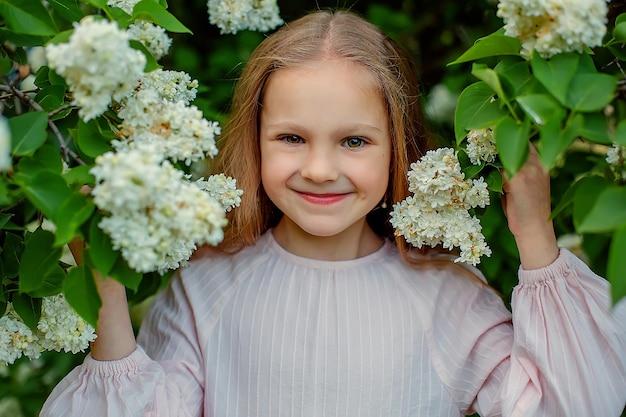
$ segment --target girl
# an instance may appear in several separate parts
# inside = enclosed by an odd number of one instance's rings
[[[458,416],[475,412],[485,416],[619,416],[626,397],[626,303],[610,311],[607,283],[566,250],[559,250],[549,218],[549,180],[534,151],[523,169],[506,184],[505,209],[521,255],[520,284],[515,291],[512,317],[497,294],[476,277],[480,272],[453,262],[451,257],[434,253],[421,254],[393,236],[387,221],[391,204],[407,197],[407,166],[429,147],[422,125],[414,67],[405,52],[373,26],[349,12],[315,12],[283,28],[265,40],[253,54],[237,87],[217,169],[237,178],[245,192],[242,206],[233,211],[224,242],[217,250],[204,250],[159,296],[143,324],[136,345],[127,311],[124,288],[111,279],[98,282],[103,301],[97,337],[89,357],[57,386],[44,406],[41,416]]]

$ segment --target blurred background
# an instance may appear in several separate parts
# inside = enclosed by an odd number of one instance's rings
[[[502,21],[496,15],[497,0],[440,0],[436,1],[410,0],[294,1],[278,0],[282,18],[288,22],[312,10],[331,8],[350,9],[364,16],[406,47],[414,57],[420,70],[423,105],[432,130],[443,146],[452,144],[454,139],[452,126],[457,97],[464,87],[475,81],[470,74],[469,64],[447,67],[448,63],[454,60],[478,38],[490,34],[502,26]],[[199,94],[194,104],[202,110],[207,119],[223,122],[228,112],[230,99],[234,84],[251,52],[266,35],[261,33],[244,31],[233,35],[220,35],[218,28],[209,24],[206,0],[169,0],[169,10],[192,31],[194,35],[172,34],[173,44],[169,54],[160,61],[164,68],[187,72],[200,83]],[[0,365],[0,417],[24,417],[37,416],[42,404],[55,384],[76,365],[82,362],[84,354],[73,355],[64,353],[44,352],[40,359],[33,361],[23,358],[10,367]],[[500,292],[507,303],[517,279],[518,259],[514,241],[508,230],[499,202],[495,201],[487,210],[489,215],[483,217],[483,231],[495,255],[484,259],[480,266],[491,284]],[[581,240],[568,232],[572,229],[566,216],[555,225],[562,244],[576,252],[581,250]],[[553,186],[554,200],[558,200],[576,173],[560,172]],[[132,306],[135,325],[139,325],[149,301]],[[606,242],[600,237],[587,244],[596,251],[606,250]],[[594,265],[591,255],[592,266],[598,273],[603,274],[602,262]],[[572,165],[563,164],[561,171]]]

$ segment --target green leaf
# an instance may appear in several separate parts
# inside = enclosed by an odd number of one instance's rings
[[[80,150],[88,156],[94,158],[112,149],[107,138],[103,133],[98,124],[98,120],[94,119],[86,123],[80,119],[78,129],[78,133],[75,139]]]
[[[41,286],[39,289],[29,292],[30,296],[38,298],[43,297],[47,297],[59,294],[62,290],[62,285],[65,278],[66,274],[62,267],[59,265],[55,265],[48,273],[44,278]]]
[[[3,17],[6,24],[12,31],[30,35],[51,36],[55,34],[57,30],[48,12],[41,1],[8,0],[0,0],[0,15]]]
[[[1,213],[0,216],[0,229],[2,229],[9,221],[14,215],[13,213]]]
[[[145,55],[146,59],[146,63],[144,68],[144,72],[149,72],[162,67],[156,60],[150,51],[140,42],[136,40],[130,40],[129,44],[132,48],[137,50],[141,52]]]
[[[92,166],[88,165],[81,165],[70,169],[62,175],[66,182],[71,185],[76,184],[93,186],[95,183],[95,177],[91,174],[89,172]]]
[[[585,115],[584,120],[584,124],[580,132],[580,136],[585,139],[594,142],[607,145],[611,143],[609,125],[607,117],[601,113],[590,113]],[[624,130],[625,139],[626,142],[626,130]],[[619,124],[617,129],[619,132]],[[626,128],[626,123],[623,127]]]
[[[613,36],[615,40],[622,43],[626,42],[626,22],[622,22],[618,24],[617,23],[613,30]]]
[[[507,99],[504,91],[498,74],[495,70],[488,68],[484,65],[474,63],[471,72],[474,76],[487,84],[499,98],[508,103],[508,99]]]
[[[584,118],[580,113],[567,122],[566,128],[560,129],[561,121],[558,119],[549,120],[540,132],[540,158],[544,166],[548,169],[552,168],[557,159],[571,144],[578,136],[584,124]]]
[[[621,299],[626,296],[626,276],[623,271],[626,271],[626,227],[621,227],[614,231],[612,238],[607,265],[607,278],[611,285],[611,292],[613,304],[615,304]]]
[[[66,88],[61,85],[50,85],[50,86],[43,88],[39,92],[35,97],[35,101],[37,101],[44,111],[51,112],[62,106],[64,102],[66,92]],[[65,116],[69,111],[69,109],[65,111]]]
[[[89,228],[89,241],[88,239],[89,248],[86,252],[85,256],[89,258],[94,266],[103,276],[108,276],[114,265],[115,265],[120,254],[114,249],[110,238],[98,225],[103,217],[101,213],[96,213],[91,220]]]
[[[15,168],[17,181],[19,183],[27,183],[31,181],[36,174],[44,172],[50,172],[54,174],[60,174],[63,168],[58,148],[51,145],[44,145],[37,150],[33,156],[22,157],[19,161]]]
[[[530,135],[530,119],[526,118],[523,123],[518,123],[512,118],[507,116],[498,123],[494,130],[494,136],[496,140],[496,147],[501,161],[508,175],[512,177],[521,167],[527,158]]]
[[[569,86],[566,98],[566,106],[576,111],[587,112],[599,111],[612,101],[617,85],[617,80],[614,76],[607,74],[600,74],[576,74],[573,78]]]
[[[472,61],[483,58],[495,56],[510,55],[519,55],[521,48],[521,42],[516,38],[506,36],[498,33],[494,33],[485,37],[478,39],[475,44],[466,51],[458,58],[447,65],[452,65]]]
[[[58,210],[59,214],[56,219],[55,224],[57,227],[54,245],[58,247],[72,241],[81,225],[87,221],[95,209],[95,205],[87,200],[85,196],[79,193],[74,193],[62,203]]]
[[[607,180],[597,176],[582,178],[577,185],[573,202],[573,221],[575,229],[578,231],[581,223],[586,216],[587,216],[598,197],[610,184]]]
[[[63,31],[56,34],[53,38],[48,41],[48,44],[56,44],[65,43],[69,42],[69,40],[74,31],[73,29],[68,29],[70,30]]]
[[[460,144],[466,136],[467,130],[490,127],[496,124],[507,115],[507,111],[501,108],[499,102],[494,99],[494,92],[485,82],[477,82],[464,89],[459,98],[455,112],[455,133],[457,144]]]
[[[24,249],[24,243],[22,238],[13,233],[5,232],[4,242],[0,256],[0,260],[3,266],[2,277],[5,278],[13,278],[19,275],[20,260]]]
[[[622,61],[626,61],[626,50],[620,47],[616,47],[609,45],[607,48],[616,58]]]
[[[502,174],[500,170],[494,169],[489,173],[485,179],[489,190],[496,192],[501,194],[503,191],[502,187],[503,185],[503,181]]]
[[[604,232],[613,230],[621,227],[626,226],[626,187],[611,186],[601,192],[595,201],[589,213],[582,221],[578,228],[578,232],[585,233]]]
[[[554,56],[549,60],[542,59],[536,51],[534,51],[530,61],[532,70],[534,75],[541,83],[561,104],[565,105],[567,96],[570,89],[570,83],[576,73],[579,61],[579,55],[574,53],[568,53],[558,54]]]
[[[464,167],[462,170],[465,175],[465,179],[471,179],[475,177],[483,170],[484,166],[485,165],[471,165]]]
[[[58,14],[70,22],[79,21],[85,15],[81,10],[77,0],[48,0],[48,2],[53,9],[58,12]]]
[[[598,177],[586,177],[570,185],[561,198],[560,198],[558,203],[551,213],[550,219],[553,219],[570,205],[573,203],[576,191],[582,182],[591,178],[600,178]]]
[[[552,96],[544,94],[534,94],[516,97],[516,100],[527,115],[530,116],[534,123],[541,126],[546,124],[550,120],[558,119],[560,121],[565,117],[565,110],[560,105]]]
[[[25,294],[14,294],[11,301],[15,311],[26,325],[32,330],[36,330],[41,314],[41,308],[42,300],[39,298],[33,298]]]
[[[54,247],[55,236],[51,232],[38,228],[30,237],[26,243],[19,269],[19,289],[20,293],[28,293],[40,289],[46,276],[58,262],[62,253],[62,248]]]
[[[13,200],[9,194],[9,190],[7,186],[6,179],[2,177],[0,177],[0,207],[4,206],[8,206],[12,205],[13,201]]]
[[[60,152],[58,147],[54,145],[45,144],[39,148],[31,158],[30,158],[38,163],[40,167],[46,170],[50,171],[54,173],[61,174],[63,170],[63,163],[61,157]]]
[[[511,97],[518,95],[532,84],[539,84],[530,72],[529,63],[516,57],[512,57],[508,56],[503,58],[494,68],[504,82],[503,84],[512,87],[513,93],[509,93],[508,96]]]
[[[8,121],[11,132],[12,152],[13,156],[18,156],[31,155],[45,142],[47,135],[46,131],[48,122],[48,115],[44,112],[29,112],[19,116],[11,117]]]
[[[5,28],[0,28],[0,39],[4,42],[9,42],[17,47],[40,46],[45,45],[47,37],[40,36],[36,35],[28,35],[14,32]],[[3,71],[4,73],[9,71]]]
[[[626,119],[621,121],[620,121],[616,128],[614,142],[619,145],[626,146]]]
[[[35,74],[35,80],[34,82],[36,86],[40,88],[44,88],[50,86],[51,84],[49,78],[49,74],[50,70],[48,66],[44,65],[42,65],[37,71]]]
[[[170,32],[179,33],[187,33],[192,34],[192,32],[186,27],[174,16],[158,3],[152,0],[140,0],[134,7],[132,16],[134,20],[144,20],[152,22],[162,27]]]
[[[85,0],[85,2],[96,7],[100,9],[105,9],[107,6],[107,0]]]
[[[142,280],[142,274],[130,268],[125,260],[122,256],[119,256],[115,264],[111,270],[109,275],[116,280],[121,283],[126,287],[136,292]]]
[[[48,218],[56,223],[58,207],[72,194],[72,190],[68,186],[60,175],[49,172],[39,172],[31,177],[28,177],[16,174],[15,179],[31,202]]]
[[[86,321],[95,328],[97,327],[98,316],[100,308],[102,304],[91,270],[84,266],[77,267],[70,269],[63,284],[63,292],[69,305]]]

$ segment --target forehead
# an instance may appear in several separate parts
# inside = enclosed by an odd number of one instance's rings
[[[376,77],[366,68],[344,59],[326,59],[278,70],[267,79],[261,100],[261,120],[305,117],[311,121],[340,123],[343,118],[346,122],[350,120],[365,119],[375,122],[381,126],[387,125],[387,110]]]
[[[261,99],[263,99],[269,87],[279,79],[281,84],[288,84],[293,86],[320,78],[326,78],[326,82],[333,84],[341,84],[346,85],[345,81],[351,81],[348,85],[359,89],[368,94],[374,93],[382,96],[380,82],[372,70],[361,64],[344,58],[334,57],[328,57],[280,68],[272,72],[266,81]]]

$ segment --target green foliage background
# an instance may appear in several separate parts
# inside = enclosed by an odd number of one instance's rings
[[[471,62],[447,67],[478,39],[502,27],[502,21],[496,17],[496,1],[481,0],[391,1],[360,0],[351,2],[329,1],[284,1],[278,1],[283,19],[290,21],[313,9],[336,8],[349,8],[363,15],[405,46],[413,55],[420,69],[424,104],[435,86],[444,85],[451,91],[457,94],[477,79],[471,74]],[[205,0],[170,0],[167,9],[194,33],[169,33],[174,42],[170,54],[160,61],[164,68],[186,71],[200,82],[200,91],[194,103],[202,110],[207,119],[223,121],[227,113],[234,83],[250,54],[266,34],[245,31],[234,35],[220,35],[217,28],[209,25]],[[31,361],[23,358],[10,367],[0,369],[0,417],[36,416],[43,402],[55,384],[76,365],[81,362],[84,356],[45,352],[39,360]],[[512,289],[516,283],[519,262],[515,245],[498,202],[494,201],[482,218],[484,233],[495,254],[482,261],[481,268],[492,285],[509,301]],[[570,150],[554,170],[552,187],[555,206],[566,197],[567,190],[578,175],[592,169],[600,157],[586,147]],[[611,235],[603,232],[585,235],[582,247],[592,268],[601,275],[606,275],[606,260]],[[452,109],[448,116],[429,120],[432,131],[443,147],[455,145],[454,114]],[[558,236],[568,234],[574,230],[572,215],[566,210],[554,221]],[[153,277],[151,286],[141,286],[135,296],[138,301],[155,290],[159,280]],[[614,16],[623,11],[619,1],[610,12]],[[145,304],[135,307],[138,325]]]

